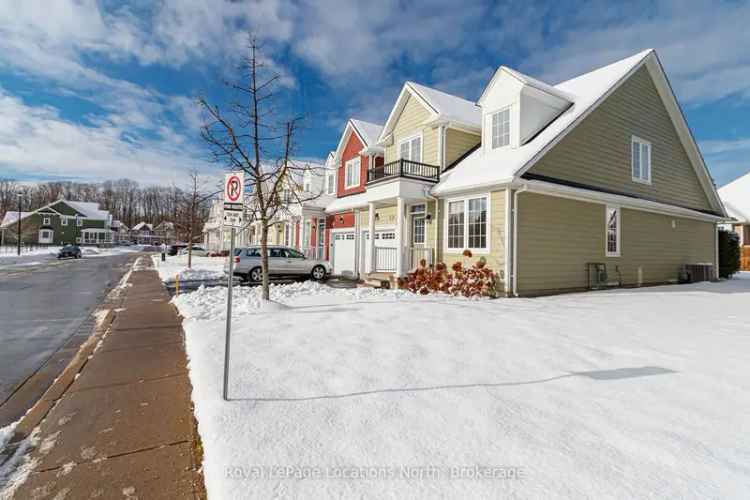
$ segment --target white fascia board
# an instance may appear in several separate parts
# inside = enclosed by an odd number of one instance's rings
[[[512,178],[508,178],[504,179],[500,179],[491,183],[478,183],[461,187],[460,189],[440,190],[434,188],[429,192],[434,196],[440,198],[447,196],[459,196],[472,193],[479,190],[484,191],[494,191],[500,189],[504,189],[508,187],[515,187],[518,183],[516,179]]]
[[[542,181],[530,180],[522,183],[526,188],[525,192],[541,194],[601,204],[612,204],[625,208],[655,213],[716,223],[724,221],[724,217],[710,215],[698,211],[643,199],[567,186]]]
[[[403,87],[390,113],[376,142],[378,144],[382,144],[391,133],[394,126],[405,106],[406,98],[411,95],[418,100],[431,114],[430,120],[438,117],[438,112],[424,97],[411,86],[409,82],[406,82]]]
[[[477,135],[481,135],[481,125],[471,124],[466,123],[454,120],[447,120],[439,117],[435,117],[427,120],[421,125],[435,128],[442,125],[448,128]]]

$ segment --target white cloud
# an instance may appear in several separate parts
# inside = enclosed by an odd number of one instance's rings
[[[129,177],[145,183],[182,183],[188,170],[194,168],[204,172],[219,171],[219,167],[202,158],[203,152],[186,144],[167,127],[160,129],[161,139],[149,139],[132,132],[133,118],[114,114],[100,119],[95,125],[89,126],[64,120],[55,108],[30,106],[0,89],[0,161],[2,169],[36,177],[75,177],[96,180],[121,177]]]

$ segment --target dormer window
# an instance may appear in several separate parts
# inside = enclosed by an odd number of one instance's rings
[[[491,115],[491,134],[492,149],[508,146],[510,143],[510,107],[496,112]]]
[[[303,184],[303,191],[308,193],[312,191],[312,185],[311,174],[308,170],[308,172],[305,172]]]

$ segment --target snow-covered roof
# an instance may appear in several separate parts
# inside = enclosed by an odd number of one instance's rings
[[[18,211],[9,211],[5,213],[3,219],[1,224],[0,222],[0,227],[3,227],[11,225],[17,221],[19,213]],[[20,211],[22,220],[34,212],[28,212]]]
[[[524,84],[569,102],[574,101],[574,96],[572,96],[558,88],[515,70],[506,66],[501,66],[493,76],[490,82],[486,87],[482,95],[478,101],[481,104],[486,93],[491,87],[494,80],[503,72],[504,72],[512,76],[519,81]]]
[[[92,202],[80,202],[65,200],[57,200],[63,202],[83,214],[86,218],[98,220],[105,220],[109,217],[109,212],[105,210],[100,210],[98,203]]]
[[[352,209],[366,207],[368,204],[368,199],[366,193],[361,193],[359,194],[347,196],[335,199],[324,208],[327,213],[335,213]]]
[[[363,145],[365,152],[378,153],[382,153],[382,148],[376,144],[383,126],[361,120],[350,118],[347,123],[339,141],[337,148],[334,153],[336,158],[340,158],[351,134],[355,133]]]
[[[679,107],[673,95],[654,50],[650,49],[553,86],[573,100],[571,106],[528,142],[518,147],[511,147],[493,151],[492,155],[486,155],[482,147],[478,148],[461,161],[452,169],[442,175],[441,180],[433,189],[433,193],[439,195],[505,184],[517,179],[593,110],[630,75],[647,62],[657,83],[668,90],[663,94],[666,105],[691,160],[692,164],[716,210],[724,212],[711,178]]]
[[[133,227],[132,230],[137,231],[143,230],[144,229],[148,229],[149,231],[153,230],[153,225],[145,222],[140,222]]]
[[[372,123],[352,118],[351,122],[357,131],[363,141],[365,146],[370,146],[375,144],[382,130],[383,126],[379,124]]]
[[[473,129],[481,130],[481,108],[475,103],[451,94],[413,82],[407,81],[404,85],[391,111],[378,139],[379,144],[384,142],[393,129],[410,96],[413,96],[431,112],[428,122],[441,121],[452,122]]]
[[[412,87],[435,111],[437,115],[434,119],[440,119],[477,127],[481,127],[481,108],[475,103],[459,97],[413,82],[407,82],[406,85]]]
[[[750,172],[724,186],[718,190],[719,195],[727,210],[728,215],[736,219],[741,222],[750,224]]]

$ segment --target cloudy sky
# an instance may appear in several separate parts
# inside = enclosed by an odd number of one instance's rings
[[[573,1],[536,2],[428,1],[380,0],[376,2],[273,0],[241,1],[208,0],[134,1],[84,0],[0,0],[0,178],[96,180],[126,176],[143,183],[179,183],[189,168],[218,173],[221,167],[210,163],[198,135],[201,116],[194,99],[201,94],[219,102],[225,97],[220,81],[231,74],[250,30],[263,41],[267,61],[283,76],[284,106],[307,117],[296,155],[320,159],[334,147],[347,116],[383,122],[404,80],[413,80],[475,100],[496,67],[504,63],[552,84],[649,47],[656,47],[717,183],[721,185],[750,170],[750,2],[695,1],[587,2],[585,8]]]

